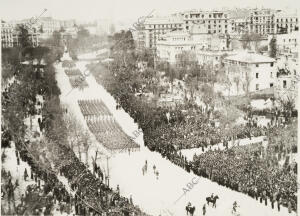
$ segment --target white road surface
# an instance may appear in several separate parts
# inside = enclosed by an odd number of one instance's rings
[[[129,198],[132,194],[133,202],[143,210],[149,214],[156,216],[160,215],[173,216],[186,216],[185,207],[189,201],[196,207],[195,216],[202,215],[202,208],[205,203],[205,198],[213,193],[218,195],[220,198],[217,202],[217,208],[207,207],[207,211],[206,216],[232,216],[231,212],[234,200],[240,207],[238,210],[241,216],[285,216],[296,215],[295,213],[289,214],[286,208],[281,207],[281,212],[271,208],[270,203],[266,206],[244,194],[236,192],[221,186],[207,179],[199,177],[191,173],[189,173],[165,159],[158,153],[149,151],[144,145],[142,134],[135,140],[140,146],[140,151],[136,152],[114,154],[108,161],[110,180],[110,185],[115,189],[119,184],[121,195]],[[122,110],[116,110],[116,103],[111,95],[100,85],[96,81],[92,74],[86,77],[89,87],[83,91],[76,89],[67,94],[71,90],[71,86],[61,64],[56,65],[57,71],[57,81],[62,93],[61,98],[62,103],[68,104],[70,108],[86,127],[84,120],[77,103],[77,99],[102,99],[125,132],[130,136],[133,136],[133,131],[137,130],[137,126],[129,115]],[[84,71],[86,62],[81,61],[76,64],[81,71]],[[146,160],[148,161],[148,169],[145,175],[142,174],[142,168]],[[153,164],[157,167],[159,174],[158,180],[153,171]],[[104,150],[103,146],[94,139],[94,145]],[[103,159],[102,168],[106,170],[107,164],[106,159]],[[187,184],[193,182],[195,183],[193,187],[188,189]],[[184,195],[184,187],[187,191]]]

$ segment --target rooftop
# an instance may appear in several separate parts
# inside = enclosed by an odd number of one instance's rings
[[[168,24],[179,23],[183,23],[183,20],[181,18],[177,17],[173,16],[175,17],[170,16],[172,17],[168,16],[170,17],[151,17],[146,19],[144,24]]]
[[[238,62],[253,63],[266,63],[275,62],[276,60],[272,58],[262,55],[256,53],[246,52],[241,52],[235,55],[226,57],[225,60],[238,61]]]

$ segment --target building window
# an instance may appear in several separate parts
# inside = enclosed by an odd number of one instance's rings
[[[271,72],[270,74],[270,78],[273,78],[273,73]]]
[[[285,80],[283,80],[283,88],[287,88],[287,81]]]
[[[270,83],[270,88],[273,87],[273,83]]]
[[[259,84],[256,84],[256,90],[259,90]]]
[[[270,66],[273,67],[274,63],[272,63],[274,62],[270,63]]]
[[[256,73],[256,77],[258,80],[259,76],[259,73]]]
[[[259,64],[256,64],[256,67],[259,67]]]

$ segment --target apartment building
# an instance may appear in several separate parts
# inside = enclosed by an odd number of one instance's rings
[[[280,56],[280,57],[277,61],[277,78],[275,84],[275,98],[286,100],[291,100],[296,101],[298,96],[299,78],[300,74],[299,69],[299,64],[298,58],[287,58],[284,56]]]
[[[162,39],[158,40],[157,45],[157,53],[160,58],[171,63],[175,63],[177,60],[179,55],[184,51],[189,51],[193,52],[196,56],[196,58],[201,65],[206,62],[212,62],[216,64],[220,63],[221,56],[225,54],[231,52],[231,47],[228,43],[227,35],[223,34],[201,34],[198,30],[198,26],[193,26],[190,31],[184,30],[173,31],[165,34]]]
[[[231,28],[231,33],[243,34],[247,32],[248,30],[248,25],[247,18],[231,18],[231,24],[232,30]]]
[[[292,14],[280,11],[281,10],[263,9],[253,9],[247,19],[248,27],[248,31],[251,32],[263,35],[272,34],[290,33],[298,30],[298,18],[296,13],[292,13]]]
[[[71,19],[72,20],[58,20],[54,19],[51,17],[41,17],[37,20],[36,27],[40,34],[40,37],[45,39],[50,37],[52,36],[54,31],[66,30],[73,29],[76,24],[75,20]],[[23,20],[26,22],[27,22],[27,20]]]
[[[298,18],[296,13],[289,13],[281,11],[275,14],[274,23],[275,21],[275,32],[279,34],[282,33],[288,34],[299,30],[298,22]]]
[[[179,30],[177,31],[173,31],[165,34],[162,39],[157,42],[157,54],[160,59],[168,62],[172,64],[176,63],[180,55],[183,51],[187,51],[195,53],[196,49],[196,48],[200,43],[201,42],[196,42],[188,31]]]
[[[273,87],[276,80],[276,74],[275,59],[265,56],[248,51],[243,51],[235,55],[229,56],[224,59],[224,62],[227,74],[233,84],[236,76],[240,79],[240,89],[244,89],[244,91],[253,92],[268,88]],[[247,90],[245,90],[245,86],[247,86]]]
[[[223,11],[210,11],[194,10],[190,10],[192,11],[188,11],[180,13],[183,19],[184,23],[184,27],[187,31],[191,29],[193,25],[203,25],[206,30],[206,32],[204,33],[210,34],[229,33],[230,28],[231,29],[229,20],[229,16],[227,12]]]
[[[1,40],[2,48],[4,48],[20,46],[20,32],[17,26],[14,26],[13,24],[3,21],[1,21]],[[35,29],[29,29],[28,36],[30,37],[28,37],[33,46],[35,47],[39,45],[39,33],[37,33]]]
[[[13,47],[14,45],[14,41],[15,41],[14,37],[15,37],[13,25],[4,21],[1,21],[1,43],[3,48]]]
[[[248,27],[248,31],[250,32],[259,34],[264,35],[269,34],[273,34],[276,32],[275,25],[275,15],[276,11],[271,9],[255,9],[250,12],[250,15],[251,16],[247,17]]]
[[[145,20],[143,28],[138,35],[139,39],[139,43],[144,45],[145,47],[152,48],[156,48],[157,42],[158,40],[162,38],[163,35],[167,33],[175,30],[179,30],[183,29],[183,20],[179,17],[175,16],[171,16],[169,17],[152,17],[148,18]]]
[[[292,32],[287,34],[283,34],[269,35],[268,38],[268,42],[269,46],[268,48],[270,51],[270,41],[274,38],[276,41],[276,45],[277,55],[290,55],[290,54],[298,52],[299,35],[299,31],[294,31]]]

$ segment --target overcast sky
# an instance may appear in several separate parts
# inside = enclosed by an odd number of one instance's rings
[[[47,12],[42,16],[51,16],[58,19],[67,19],[86,20],[88,21],[102,18],[108,18],[117,21],[131,21],[141,16],[145,16],[155,8],[155,14],[162,15],[177,11],[189,9],[209,9],[227,7],[233,8],[236,7],[260,7],[280,9],[291,8],[299,8],[300,0],[1,0],[0,13],[1,18],[5,20],[15,20],[37,16],[46,8]]]

